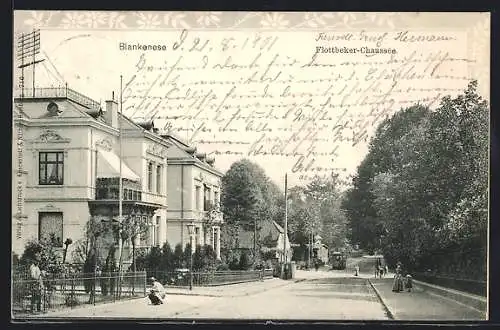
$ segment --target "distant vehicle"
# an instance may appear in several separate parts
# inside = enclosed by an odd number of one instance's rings
[[[341,270],[346,269],[346,263],[347,257],[345,253],[341,252],[332,252],[330,255],[330,263],[333,269]]]

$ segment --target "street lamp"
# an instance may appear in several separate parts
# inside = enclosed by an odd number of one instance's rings
[[[72,239],[71,238],[67,238],[64,243],[65,247],[63,255],[63,265],[65,262],[66,258],[69,245],[73,244],[72,243]]]
[[[187,225],[190,238],[190,250],[191,248],[190,255],[190,280],[189,289],[192,290],[193,282],[193,273],[192,275],[193,269],[193,246],[192,242],[193,244],[194,227],[195,227],[193,223],[191,223]]]

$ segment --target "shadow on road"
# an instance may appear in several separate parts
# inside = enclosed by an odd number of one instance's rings
[[[367,279],[358,277],[333,277],[329,278],[309,279],[305,281],[315,284],[344,284],[348,285],[357,284],[368,284]]]
[[[376,297],[369,293],[360,294],[358,293],[351,293],[333,292],[329,292],[321,295],[315,294],[295,294],[295,296],[300,297],[306,297],[310,298],[330,300],[331,299],[339,299],[352,301],[354,300],[359,301],[363,301],[372,302],[377,301]]]

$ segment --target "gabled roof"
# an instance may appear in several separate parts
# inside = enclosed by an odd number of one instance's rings
[[[270,239],[277,242],[279,238],[284,232],[283,228],[278,224],[274,221],[269,220],[265,220],[260,223],[261,228],[258,233],[258,237],[261,241],[264,239]],[[238,227],[238,242],[239,248],[245,248],[249,249],[253,248],[254,238],[254,233],[253,229],[245,230],[244,226],[243,224]],[[249,228],[253,226],[249,226]]]
[[[20,104],[22,101],[22,107],[23,111],[27,116],[28,118],[37,119],[45,119],[52,118],[57,121],[60,118],[95,118],[89,113],[96,111],[83,106],[68,99],[58,99],[54,100],[46,99],[15,99],[16,108],[20,109]],[[48,112],[47,107],[52,102],[56,103],[59,111],[56,115],[53,115]]]
[[[173,146],[167,150],[167,161],[171,160],[170,163],[176,162],[190,162],[197,165],[202,168],[214,172],[218,175],[222,176],[224,174],[214,167],[215,158],[208,157],[205,153],[197,152],[197,147],[191,146],[179,137],[169,133],[161,136],[171,142]]]

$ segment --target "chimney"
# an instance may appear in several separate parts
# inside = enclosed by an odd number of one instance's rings
[[[104,112],[104,118],[106,123],[114,128],[118,128],[118,104],[114,99],[114,91],[112,95],[112,100],[107,100],[106,103],[106,108]]]

